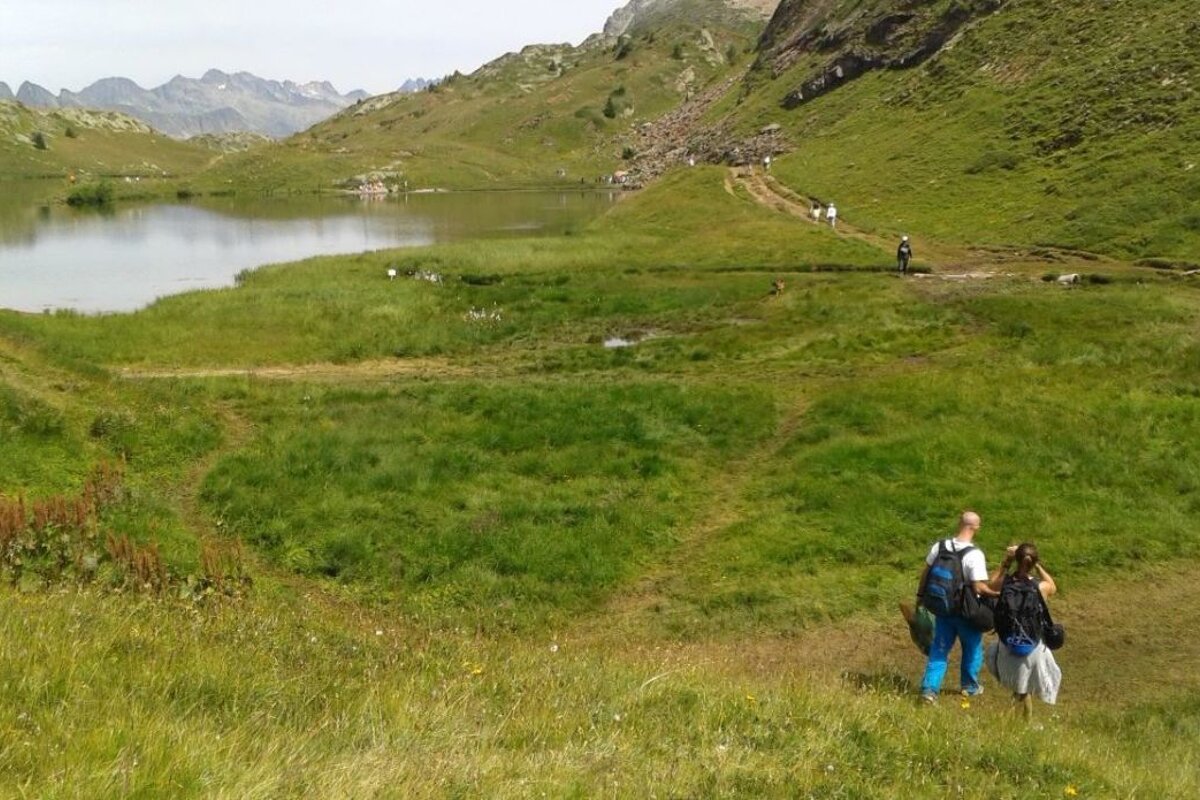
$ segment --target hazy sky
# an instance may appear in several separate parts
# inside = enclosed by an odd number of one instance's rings
[[[346,0],[337,3],[313,0],[0,0],[0,79],[15,89],[26,79],[56,92],[62,88],[77,90],[101,77],[124,75],[149,88],[180,74],[196,78],[209,68],[250,71],[262,77],[283,80],[331,80],[342,93],[359,87],[374,93],[389,91],[410,77],[437,77],[459,69],[468,71],[505,52],[536,42],[577,42],[601,28],[608,14],[626,0]]]

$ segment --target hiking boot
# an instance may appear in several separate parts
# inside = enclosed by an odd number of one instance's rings
[[[962,696],[968,698],[973,698],[981,696],[985,691],[981,684],[972,688],[964,688],[961,692]]]
[[[922,692],[919,697],[920,703],[926,705],[932,705],[936,704],[938,697],[936,693],[930,692]]]

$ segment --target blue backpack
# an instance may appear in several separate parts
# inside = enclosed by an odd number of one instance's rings
[[[962,560],[967,554],[975,550],[975,546],[968,546],[956,551],[950,549],[943,540],[939,545],[938,554],[927,572],[921,595],[923,606],[938,617],[951,617],[962,616],[963,610],[962,599],[966,583],[963,569]]]

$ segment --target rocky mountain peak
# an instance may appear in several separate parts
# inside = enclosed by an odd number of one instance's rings
[[[761,19],[767,19],[779,4],[779,0],[712,0],[703,4],[696,0],[630,0],[626,5],[616,10],[606,22],[603,31],[603,37],[614,39],[632,32],[643,25],[652,23],[654,18],[692,2],[697,11],[704,11],[703,6],[714,7],[737,11]],[[686,11],[691,9],[680,9]]]
[[[357,102],[364,94],[341,95],[329,81],[317,81],[301,84],[264,79],[245,71],[231,73],[211,68],[199,80],[177,75],[164,85],[147,90],[128,78],[116,77],[104,78],[77,92],[63,90],[58,96],[30,82],[22,84],[16,98],[34,108],[84,108],[115,111],[130,115],[172,136],[183,138],[204,134],[253,133],[280,138],[299,132]]]
[[[660,10],[679,1],[677,0],[630,0],[628,4],[616,10],[605,23],[603,30],[604,37],[617,38],[627,33],[644,16],[652,10]]]
[[[25,80],[20,86],[16,95],[16,99],[28,106],[47,108],[59,108],[58,97],[43,87]]]

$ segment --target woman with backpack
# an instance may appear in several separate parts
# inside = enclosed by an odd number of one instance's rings
[[[995,614],[996,628],[999,640],[988,648],[986,660],[989,671],[1004,686],[1013,692],[1014,699],[1023,710],[1026,719],[1032,718],[1032,697],[1036,695],[1048,704],[1055,704],[1061,681],[1061,671],[1046,640],[1046,633],[1052,625],[1046,600],[1057,592],[1055,581],[1040,563],[1037,547],[1031,542],[1008,548],[1005,558],[992,577],[990,587],[1000,593]],[[1010,575],[1008,570],[1015,564],[1016,568]]]

